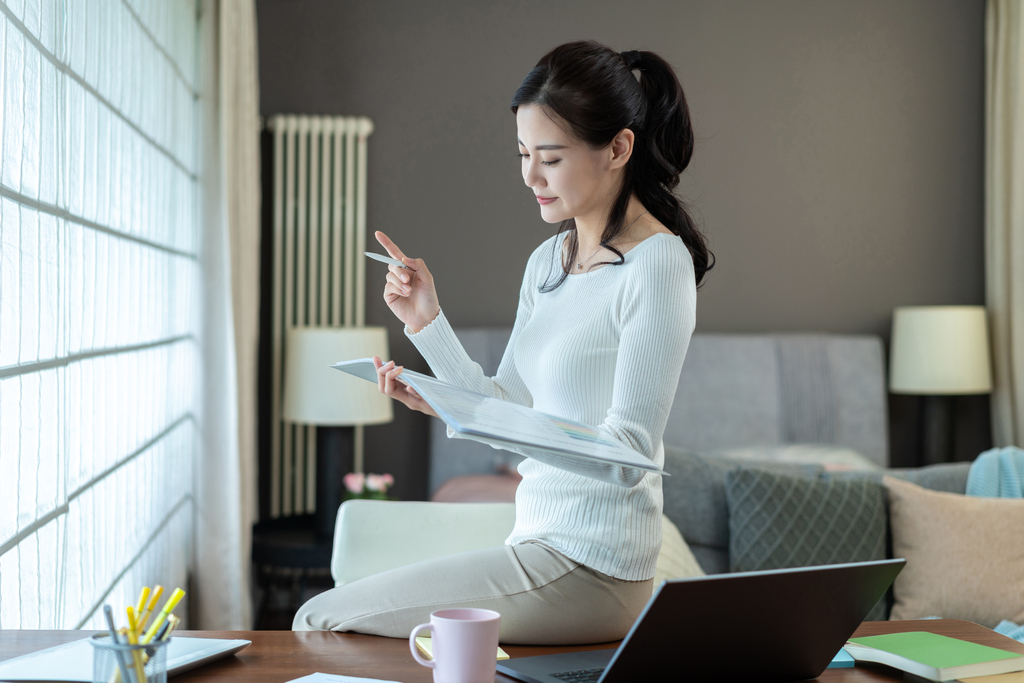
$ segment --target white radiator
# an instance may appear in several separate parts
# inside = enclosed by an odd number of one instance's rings
[[[366,242],[366,143],[374,127],[370,120],[363,117],[327,117],[280,115],[269,118],[268,125],[273,134],[273,240],[272,401],[270,514],[272,518],[315,512],[316,428],[283,422],[281,418],[286,329],[296,325],[335,326],[363,326],[365,314],[365,260],[362,256]],[[355,427],[355,471],[362,471],[363,431],[361,426]]]

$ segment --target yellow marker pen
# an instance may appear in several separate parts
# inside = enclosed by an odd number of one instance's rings
[[[142,627],[141,616],[149,598],[150,592],[150,588],[145,585],[141,591],[136,607],[135,605],[135,616],[140,617],[136,634]]]
[[[169,614],[176,606],[186,593],[177,587],[170,597],[166,602],[158,615],[141,641],[143,645],[150,643]]]
[[[163,593],[163,586],[157,585],[154,589],[148,605],[147,605],[144,613],[138,612],[142,615],[139,620],[139,635],[142,636],[143,628],[144,630],[152,612]]]
[[[129,644],[136,645],[139,643],[138,637],[136,632],[137,624],[134,613],[133,607],[129,605],[126,610],[129,624],[128,631],[128,636]],[[136,675],[136,683],[145,683],[146,680],[142,656],[142,652],[138,650],[133,650],[132,653]]]

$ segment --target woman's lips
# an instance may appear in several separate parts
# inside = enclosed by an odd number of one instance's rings
[[[558,197],[550,197],[536,196],[537,200],[539,204],[544,205],[549,204],[555,201]]]

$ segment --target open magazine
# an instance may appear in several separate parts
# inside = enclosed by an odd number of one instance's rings
[[[607,436],[594,427],[552,416],[524,406],[461,388],[429,376],[405,369],[398,379],[412,387],[435,411],[450,428],[464,437],[509,450],[525,447],[554,454],[571,456],[633,468],[668,476],[664,471],[650,460],[622,443]],[[377,384],[377,372],[371,358],[339,362],[331,367]]]

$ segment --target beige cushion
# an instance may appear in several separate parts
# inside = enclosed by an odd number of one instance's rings
[[[653,587],[656,590],[664,580],[705,575],[678,529],[667,516],[662,517],[662,543],[656,565]]]
[[[891,477],[882,480],[888,490],[894,557],[904,557],[908,563],[894,583],[894,605],[889,618],[899,620],[935,616],[972,621],[991,628],[1004,619],[1024,623],[1024,500],[971,497],[959,494],[931,491]]]

